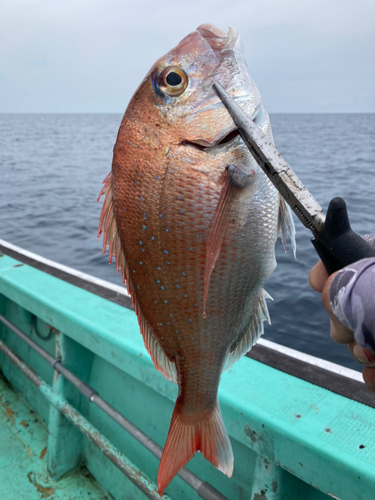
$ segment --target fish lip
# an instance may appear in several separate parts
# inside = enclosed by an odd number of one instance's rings
[[[201,151],[205,151],[210,150],[217,147],[229,144],[233,141],[240,135],[238,127],[234,127],[225,134],[220,133],[212,142],[205,141],[204,139],[198,139],[194,141],[188,140],[183,140],[179,145],[187,147],[192,147]]]
[[[215,139],[211,142],[198,138],[195,140],[185,140],[181,141],[179,145],[187,147],[191,147],[197,149],[201,151],[205,151],[210,150],[214,148],[222,146],[227,145],[235,140],[240,134],[240,132],[237,126],[233,126],[229,131],[224,134],[220,132]],[[258,115],[262,107],[261,102],[250,116],[253,122]]]
[[[210,46],[213,51],[217,52],[221,52],[225,50],[233,50],[239,38],[239,35],[237,31],[234,27],[229,27],[228,33],[226,33],[214,25],[209,23],[206,23],[199,26],[196,31],[201,35]]]

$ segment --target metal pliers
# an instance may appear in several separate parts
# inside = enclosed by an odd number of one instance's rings
[[[341,197],[332,198],[325,217],[320,206],[282,157],[273,144],[262,132],[253,121],[244,112],[218,83],[213,83],[214,88],[236,124],[241,136],[254,158],[299,219],[306,228],[310,229],[314,236],[312,240],[315,249],[327,270],[330,274],[352,263],[364,258],[375,257],[375,249],[371,247],[369,243],[351,229],[345,202]]]

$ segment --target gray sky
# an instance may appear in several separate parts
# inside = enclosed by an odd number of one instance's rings
[[[369,0],[159,0],[0,0],[0,112],[123,112],[132,94],[155,60],[171,49],[186,35],[204,22],[211,23],[226,31],[229,26],[236,27],[242,38],[250,71],[270,112],[375,112],[375,0]]]

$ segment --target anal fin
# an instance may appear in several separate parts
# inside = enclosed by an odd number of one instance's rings
[[[273,299],[263,288],[260,291],[254,313],[252,315],[249,327],[244,334],[232,347],[227,357],[223,370],[224,371],[228,369],[245,354],[249,351],[263,333],[264,332],[263,321],[266,320],[269,324],[271,323],[267,305],[265,299]]]

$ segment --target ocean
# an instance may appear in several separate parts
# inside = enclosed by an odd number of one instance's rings
[[[104,179],[111,169],[112,153],[122,114],[0,114],[0,238],[45,257],[117,284],[121,284],[120,276],[115,274],[115,265],[108,266],[108,254],[102,255],[102,245],[96,241],[98,222],[102,203],[95,203]],[[337,195],[345,199],[353,229],[361,235],[375,232],[375,114],[273,114],[271,120],[276,147],[326,212],[329,201]],[[322,305],[320,295],[310,289],[307,277],[309,271],[318,259],[311,243],[311,234],[295,217],[297,248],[297,260],[293,258],[290,243],[286,254],[279,240],[276,246],[278,267],[266,283],[265,288],[275,301],[268,302],[272,325],[265,325],[264,338],[357,370],[362,369],[351,357],[346,346],[335,344],[330,338],[328,317]]]

